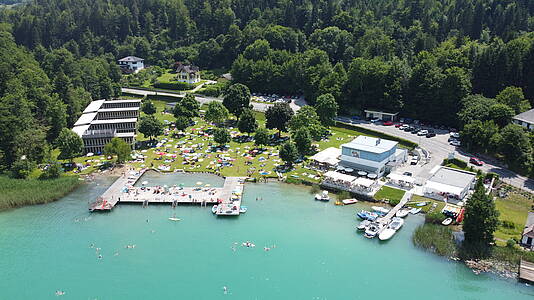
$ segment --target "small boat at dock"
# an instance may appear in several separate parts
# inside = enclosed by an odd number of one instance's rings
[[[175,217],[169,217],[168,219],[172,221],[179,221],[182,219]]]
[[[363,210],[359,212],[358,211],[357,216],[363,220],[368,220],[372,221],[376,220],[377,217],[378,219],[378,214],[376,213]]]
[[[378,206],[372,206],[373,211],[383,214],[387,214],[390,210],[384,207]]]
[[[213,214],[215,214],[217,212],[218,206],[219,205],[213,205],[211,209]]]
[[[410,211],[410,213],[416,215],[414,214],[418,214],[421,210],[421,208],[412,208]]]
[[[371,223],[372,222],[368,220],[365,220],[361,221],[359,225],[358,224],[357,229],[361,231],[366,229]]]
[[[419,207],[425,206],[429,203],[426,202],[420,202],[415,205]]]
[[[406,209],[402,209],[398,211],[397,211],[395,215],[396,215],[396,217],[404,218],[405,217],[409,214],[410,210]]]
[[[450,225],[453,221],[453,219],[451,218],[446,218],[442,223],[442,225],[446,226]]]
[[[381,240],[388,240],[402,227],[404,223],[403,219],[398,217],[394,217],[389,225],[381,232],[380,231],[379,238]]]
[[[383,229],[383,225],[382,224],[377,222],[372,222],[366,229],[364,235],[366,238],[370,238],[371,239],[380,234]]]
[[[358,202],[358,200],[356,199],[346,199],[342,200],[342,203],[345,205],[353,204]]]
[[[329,194],[328,196],[328,191],[322,191],[322,193],[320,194],[316,194],[315,196],[315,200],[322,201],[329,201],[330,199]]]
[[[240,213],[246,213],[248,209],[248,207],[246,206],[240,206]]]

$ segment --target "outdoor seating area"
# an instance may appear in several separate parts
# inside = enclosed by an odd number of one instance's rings
[[[319,152],[309,158],[310,162],[309,166],[319,170],[333,170],[338,165],[339,161],[339,157],[341,154],[341,149],[339,148],[330,147]]]
[[[336,189],[343,190],[355,193],[366,194],[366,195],[373,194],[377,191],[380,185],[378,181],[374,180],[364,177],[358,177],[334,171],[329,171],[324,174],[324,179],[321,183],[321,185],[332,188]]]
[[[415,178],[411,177],[412,176],[403,175],[395,173],[390,173],[387,177],[388,179],[390,184],[403,188],[409,189],[414,187],[415,183]]]

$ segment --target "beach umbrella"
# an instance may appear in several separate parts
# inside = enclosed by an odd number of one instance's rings
[[[202,182],[199,181],[195,184],[199,185],[202,185]]]
[[[142,185],[147,185],[148,183],[148,181],[144,181],[143,180]]]
[[[94,153],[90,152],[89,153],[88,152],[86,156],[89,157],[90,157],[94,155]]]
[[[212,185],[210,184],[205,184],[205,187],[210,187]]]

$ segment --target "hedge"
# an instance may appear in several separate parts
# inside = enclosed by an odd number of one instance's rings
[[[336,122],[336,126],[342,128],[344,128],[357,131],[361,133],[371,135],[380,138],[396,141],[400,144],[410,149],[415,149],[418,145],[418,144],[408,140],[387,134],[369,129],[358,126],[345,123],[341,122]]]
[[[442,165],[447,166],[445,165],[452,164],[453,164],[463,169],[465,169],[468,167],[468,163],[462,160],[455,158],[451,159],[444,159]]]
[[[154,85],[155,88],[167,89],[176,90],[190,90],[194,88],[196,86],[195,85],[187,83],[181,82],[161,82],[157,81]]]

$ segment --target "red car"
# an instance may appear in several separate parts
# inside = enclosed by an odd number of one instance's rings
[[[386,121],[382,123],[384,124],[382,125],[387,126],[392,126],[394,123],[390,121]]]
[[[401,127],[403,124],[404,123],[396,123],[395,126],[397,128]]]
[[[469,161],[471,163],[478,166],[482,166],[484,163],[479,159],[475,157],[471,157]]]

